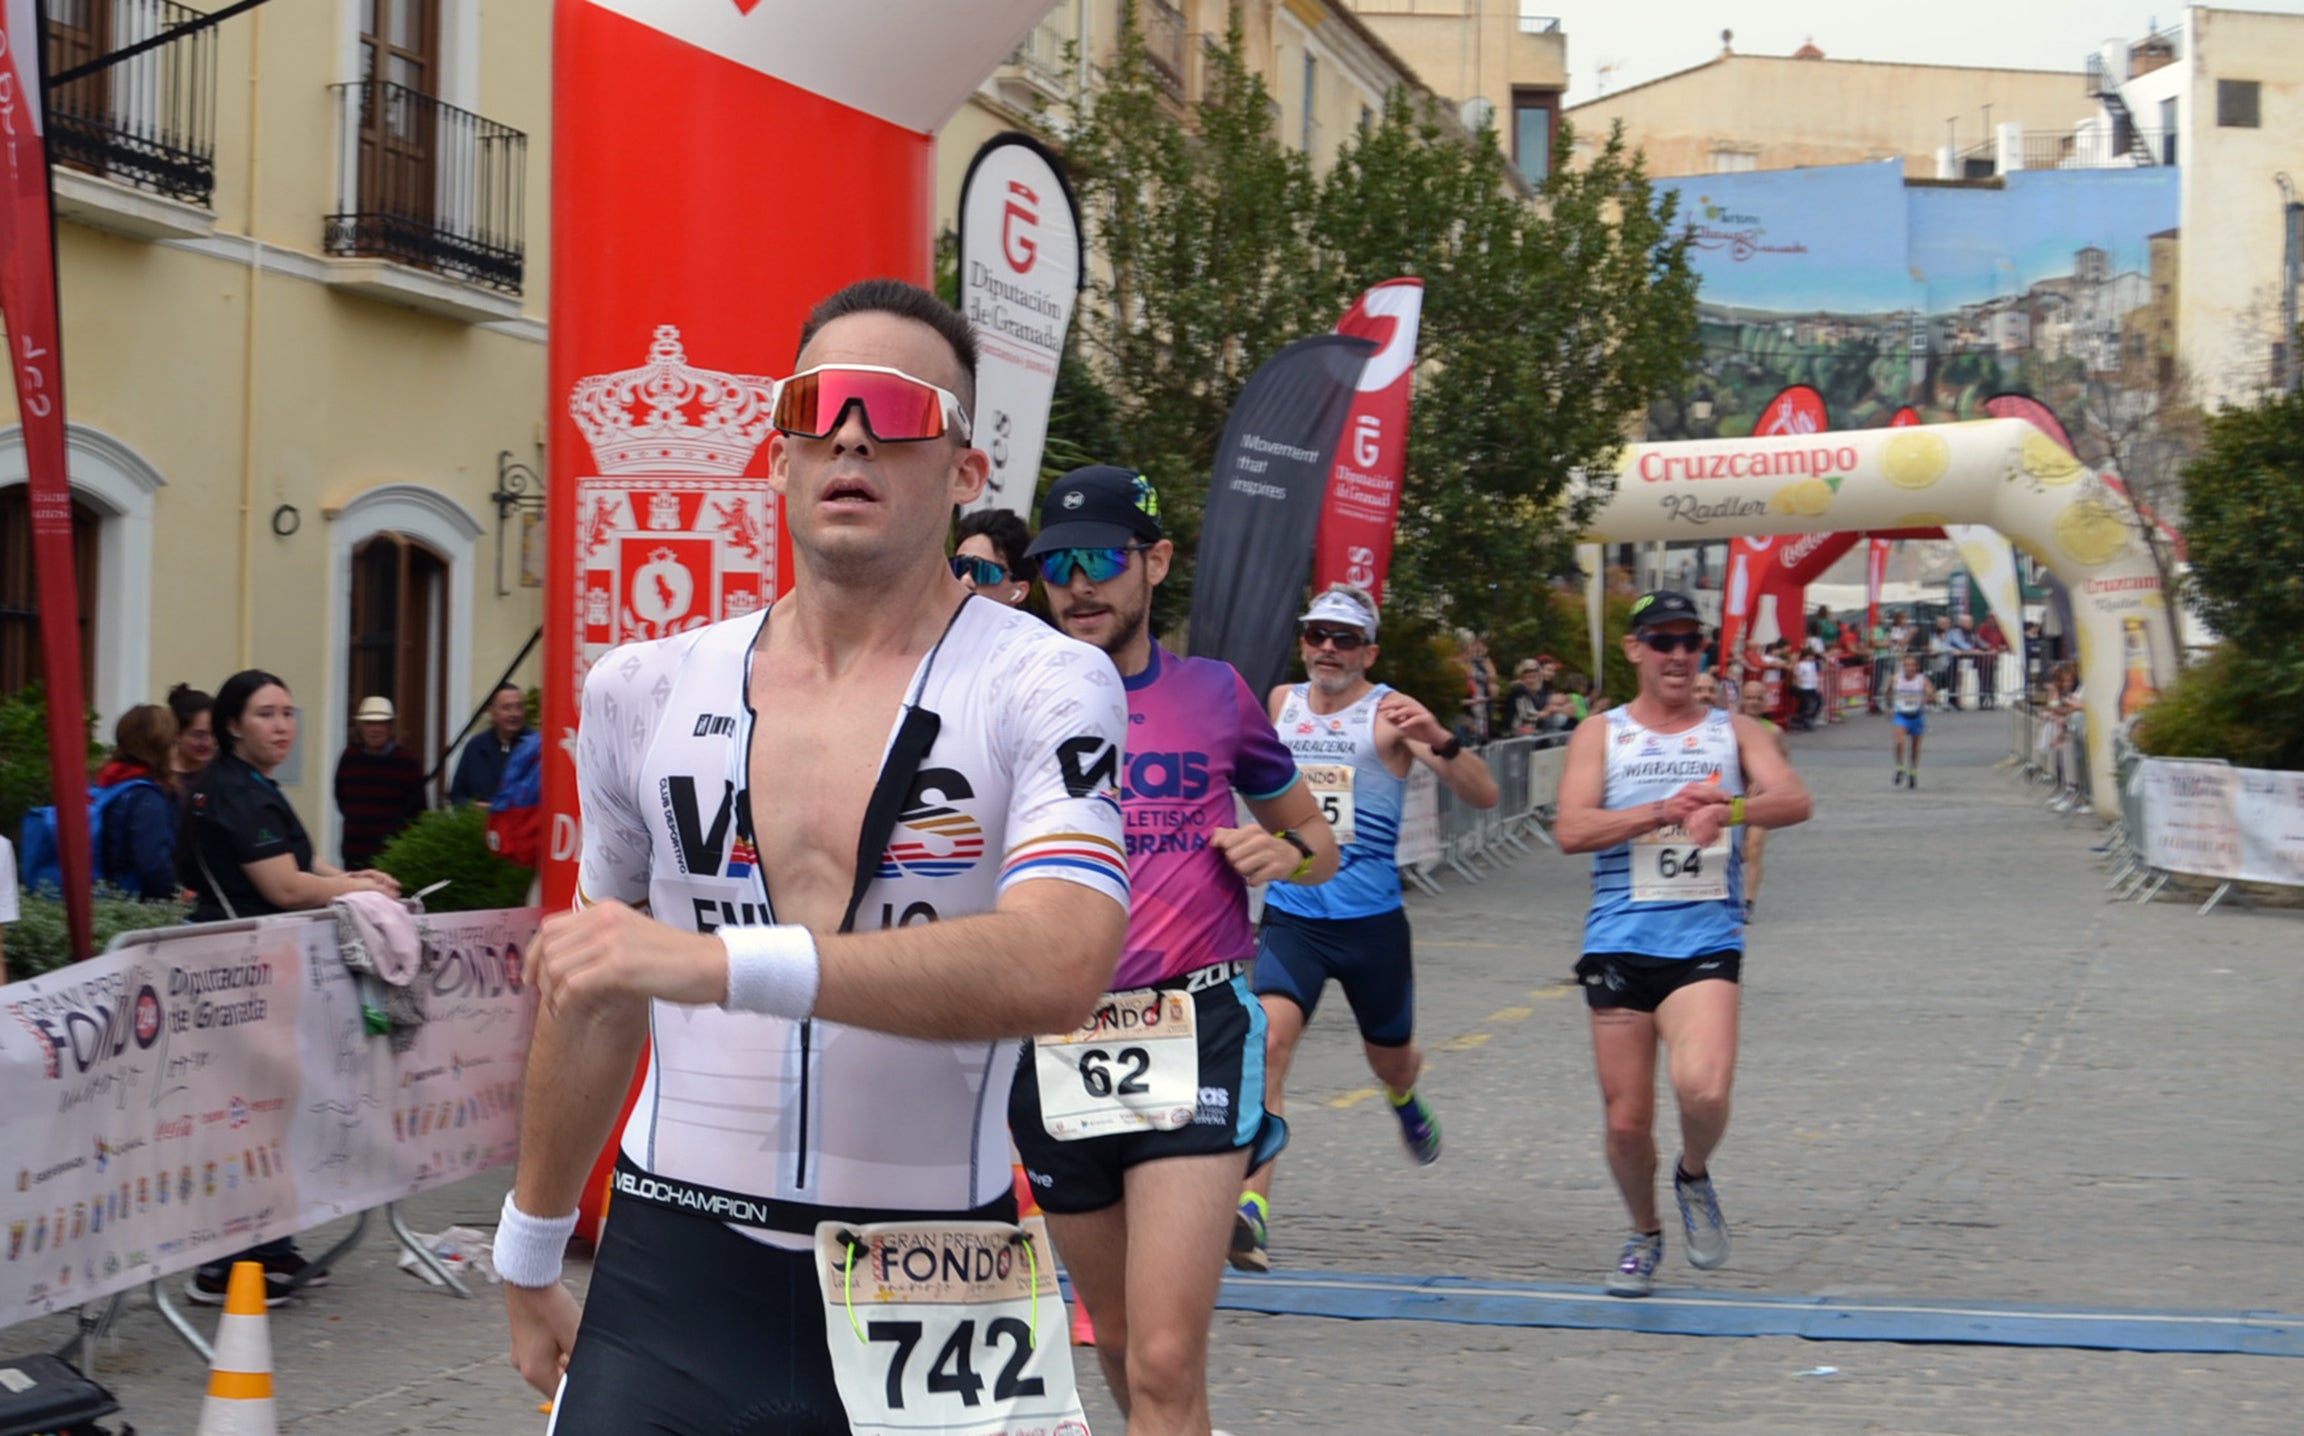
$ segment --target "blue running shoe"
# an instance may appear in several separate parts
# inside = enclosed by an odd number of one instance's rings
[[[1244,1193],[1237,1209],[1228,1258],[1229,1264],[1238,1271],[1268,1273],[1271,1266],[1267,1245],[1268,1201],[1253,1193]]]
[[[1626,1239],[1619,1262],[1606,1283],[1606,1289],[1610,1294],[1623,1297],[1644,1297],[1651,1294],[1654,1288],[1654,1274],[1663,1257],[1664,1245],[1661,1232],[1650,1234],[1635,1232]]]
[[[1702,1270],[1713,1270],[1725,1265],[1729,1250],[1729,1234],[1710,1175],[1692,1179],[1684,1177],[1676,1165],[1674,1177],[1674,1191],[1685,1228],[1690,1264]]]
[[[1441,1153],[1442,1141],[1440,1124],[1427,1103],[1413,1089],[1404,1097],[1388,1095],[1401,1127],[1402,1139],[1411,1156],[1421,1165],[1429,1165],[1437,1161]]]

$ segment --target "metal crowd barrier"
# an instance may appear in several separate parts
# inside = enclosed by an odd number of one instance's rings
[[[2049,788],[2044,804],[2067,818],[2100,814],[2086,750],[2085,714],[2077,713],[2060,718],[2042,713],[2029,699],[2011,706],[2011,749],[2008,761],[2020,781]]]
[[[1479,883],[1510,859],[1536,851],[1530,840],[1556,848],[1549,830],[1554,820],[1568,732],[1506,738],[1489,744],[1479,751],[1498,787],[1499,799],[1494,808],[1480,809],[1460,800],[1444,783],[1438,786],[1437,801],[1440,854],[1436,860],[1403,868],[1403,876],[1428,892],[1438,895],[1437,870],[1445,866],[1470,883]]]

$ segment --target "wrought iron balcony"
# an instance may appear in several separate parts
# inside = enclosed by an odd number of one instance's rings
[[[1163,88],[1175,99],[1183,99],[1186,74],[1188,28],[1184,13],[1170,0],[1148,0],[1143,12],[1144,40],[1147,55]]]
[[[52,162],[205,208],[214,193],[215,31],[201,29],[47,92],[47,132]],[[199,12],[168,0],[52,0],[45,34],[46,72],[56,75],[142,40],[151,39],[200,18]]]
[[[326,218],[326,250],[333,255],[382,258],[509,294],[520,293],[523,278],[526,135],[398,84],[368,81],[334,86],[341,120],[338,209]]]

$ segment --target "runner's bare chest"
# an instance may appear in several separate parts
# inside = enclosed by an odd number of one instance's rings
[[[888,737],[899,717],[918,664],[918,654],[863,659],[836,677],[770,648],[753,662],[749,696],[755,719],[748,761],[750,816],[763,875],[776,920],[826,932],[839,928],[849,900],[862,821],[883,762]]]

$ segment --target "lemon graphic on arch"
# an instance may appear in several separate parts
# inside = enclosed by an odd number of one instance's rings
[[[1842,480],[1839,475],[1826,478],[1808,478],[1795,481],[1780,488],[1769,500],[1769,512],[1801,516],[1818,516],[1827,512]]]
[[[2061,485],[2072,482],[2081,473],[2083,466],[2077,458],[2045,433],[2033,430],[2026,433],[2020,445],[2020,462],[2025,472],[2045,484]]]
[[[1907,490],[1924,489],[1938,482],[1950,468],[1950,446],[1940,435],[1907,431],[1890,439],[1883,452],[1882,471],[1891,484]]]
[[[2058,513],[2053,526],[2054,539],[2064,555],[2076,563],[2090,567],[2100,566],[2118,554],[2127,544],[2127,529],[2119,515],[2101,500],[2084,498],[2075,501]]]

